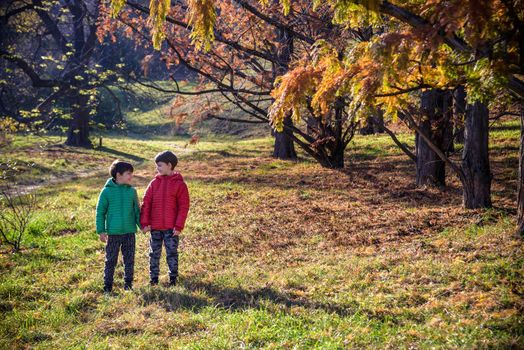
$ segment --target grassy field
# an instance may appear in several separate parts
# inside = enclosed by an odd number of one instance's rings
[[[1,160],[17,160],[22,171],[18,182],[26,184],[39,183],[40,207],[23,243],[23,252],[14,255],[3,246],[0,255],[0,349],[81,349],[132,348],[155,349],[307,348],[330,349],[359,348],[420,349],[447,348],[524,348],[524,284],[523,242],[513,236],[515,207],[518,131],[516,123],[495,126],[491,140],[494,209],[463,211],[459,183],[451,176],[449,186],[442,190],[414,187],[414,167],[386,136],[357,137],[348,151],[348,166],[342,171],[324,169],[302,156],[298,163],[272,160],[270,138],[240,139],[229,137],[209,137],[192,146],[182,137],[146,139],[106,135],[102,149],[76,150],[61,146],[59,138],[16,137],[9,147],[2,149]],[[94,232],[94,210],[98,193],[107,177],[106,168],[116,157],[136,163],[135,180],[140,197],[154,173],[153,155],[168,148],[180,155],[179,171],[185,176],[192,197],[192,208],[182,240],[179,286],[167,288],[166,264],[162,260],[160,287],[148,287],[148,235],[138,234],[135,286],[134,292],[122,291],[122,267],[117,268],[115,294],[106,297],[102,292],[104,248]]]

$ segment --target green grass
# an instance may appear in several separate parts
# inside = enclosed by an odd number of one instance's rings
[[[18,136],[13,138],[8,146],[3,147],[0,156],[0,163],[14,163],[18,172],[18,182],[24,184],[45,184],[51,179],[61,181],[64,177],[100,175],[107,172],[109,166],[113,160],[118,159],[131,162],[137,165],[148,164],[150,168],[154,166],[152,160],[155,154],[166,149],[170,149],[176,152],[182,159],[192,153],[194,159],[206,159],[236,151],[235,139],[230,136],[222,136],[208,137],[194,145],[189,144],[190,138],[182,136],[160,137],[153,138],[138,136],[132,138],[117,134],[110,134],[102,135],[102,147],[98,147],[98,139],[93,137],[94,149],[80,149],[63,145],[64,139],[57,136]],[[268,147],[272,141],[268,138],[256,140],[243,140],[238,144],[246,146],[245,152],[258,152],[257,148],[261,143]]]
[[[523,304],[524,257],[522,241],[513,237],[514,219],[509,193],[501,189],[494,197],[495,210],[462,211],[458,191],[415,190],[413,168],[386,136],[355,138],[346,171],[324,170],[312,161],[286,162],[270,159],[271,138],[238,140],[232,137],[203,138],[197,145],[187,145],[188,137],[142,139],[107,135],[104,139],[104,149],[82,150],[82,154],[63,151],[74,166],[52,161],[58,139],[52,137],[40,153],[27,152],[42,145],[41,139],[16,137],[1,159],[17,159],[38,164],[57,177],[69,172],[107,167],[116,155],[136,163],[135,180],[140,197],[154,172],[152,158],[159,150],[174,149],[180,156],[180,170],[186,179],[191,193],[192,207],[184,234],[180,262],[180,285],[171,289],[166,286],[166,264],[162,260],[160,287],[148,287],[148,237],[138,233],[134,292],[123,292],[122,267],[117,267],[115,293],[109,297],[101,293],[104,251],[94,232],[94,209],[99,191],[107,176],[103,173],[39,187],[40,206],[23,242],[24,250],[14,255],[4,246],[0,259],[0,349],[74,349],[139,348],[223,349],[240,348],[307,348],[330,349],[357,348],[425,349],[442,348],[520,348],[524,347]],[[505,187],[515,179],[503,165],[505,157],[515,157],[518,132],[505,130],[494,131],[492,147],[495,165],[494,189]],[[35,170],[26,170],[23,177],[36,177]],[[400,135],[408,143],[410,135]]]

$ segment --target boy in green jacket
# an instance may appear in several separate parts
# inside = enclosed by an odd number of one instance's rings
[[[118,259],[118,254],[121,249],[124,265],[124,290],[131,290],[132,286],[134,271],[135,243],[135,234],[138,226],[139,228],[140,210],[136,189],[131,184],[133,173],[133,166],[129,163],[115,160],[110,167],[110,173],[112,177],[107,181],[99,196],[96,211],[96,231],[100,236],[100,240],[106,244],[105,253],[106,251],[104,277],[104,292],[108,293],[112,291],[113,279],[115,269]]]

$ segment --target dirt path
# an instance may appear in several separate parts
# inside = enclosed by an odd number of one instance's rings
[[[102,167],[88,170],[84,170],[74,173],[66,173],[58,175],[51,175],[36,182],[21,183],[11,184],[6,192],[10,194],[14,194],[16,193],[20,195],[27,194],[40,189],[46,186],[59,184],[71,181],[77,179],[100,176],[107,172],[107,168],[100,168]]]

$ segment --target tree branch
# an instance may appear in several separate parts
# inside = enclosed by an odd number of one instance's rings
[[[374,97],[382,97],[395,96],[411,92],[419,90],[424,88],[428,88],[432,86],[425,84],[421,84],[419,85],[414,87],[403,89],[399,89],[399,91],[393,92],[391,93],[375,94]]]
[[[407,155],[408,155],[411,160],[415,162],[417,161],[417,158],[413,152],[407,148],[407,146],[401,142],[391,130],[384,125],[385,126],[382,126],[384,130],[391,138],[398,147]]]
[[[410,11],[386,1],[382,1],[379,8],[379,11],[395,18],[416,28],[433,28],[432,24],[422,17],[412,13]],[[455,51],[463,53],[474,53],[474,49],[468,45],[465,41],[460,38],[455,34],[449,36],[439,30],[439,34],[443,39],[443,41]],[[509,75],[508,80],[507,88],[521,98],[524,98],[524,82],[514,75]],[[480,57],[485,57],[489,54],[489,50],[485,49],[480,52]]]
[[[431,149],[432,151],[436,153],[438,157],[448,165],[459,177],[464,184],[464,174],[461,168],[447,157],[435,144],[430,138],[417,124],[409,112],[403,111],[399,111],[404,117],[408,122],[411,127],[418,133],[418,135],[422,137],[426,143]]]
[[[48,30],[49,30],[57,45],[64,54],[66,54],[68,50],[67,45],[66,47],[67,41],[62,34],[55,21],[50,17],[48,12],[41,9],[39,9],[43,7],[41,0],[32,0],[35,7],[35,10]]]
[[[49,87],[62,86],[66,83],[56,80],[42,79],[30,65],[26,61],[19,57],[2,50],[0,50],[0,56],[6,60],[14,63],[30,78],[34,87]]]
[[[248,48],[242,45],[237,42],[225,39],[221,33],[215,30],[215,40],[222,43],[227,45],[235,49],[266,60],[278,64],[282,64],[277,56],[264,53],[254,49]],[[193,27],[186,23],[176,19],[170,16],[166,16],[166,21],[168,22],[184,28],[185,29],[191,31]],[[135,9],[149,16],[150,13],[148,8],[130,1],[126,1],[126,4]]]
[[[286,25],[275,19],[265,15],[259,11],[253,6],[247,2],[243,0],[234,0],[239,4],[246,10],[267,23],[272,25],[278,28],[286,31],[296,38],[305,41],[311,45],[315,43],[315,40],[295,31],[290,27]]]
[[[256,124],[267,123],[266,121],[256,120],[247,120],[243,119],[231,118],[220,117],[210,113],[209,113],[205,116],[207,117],[215,119],[233,122],[246,123]]]

